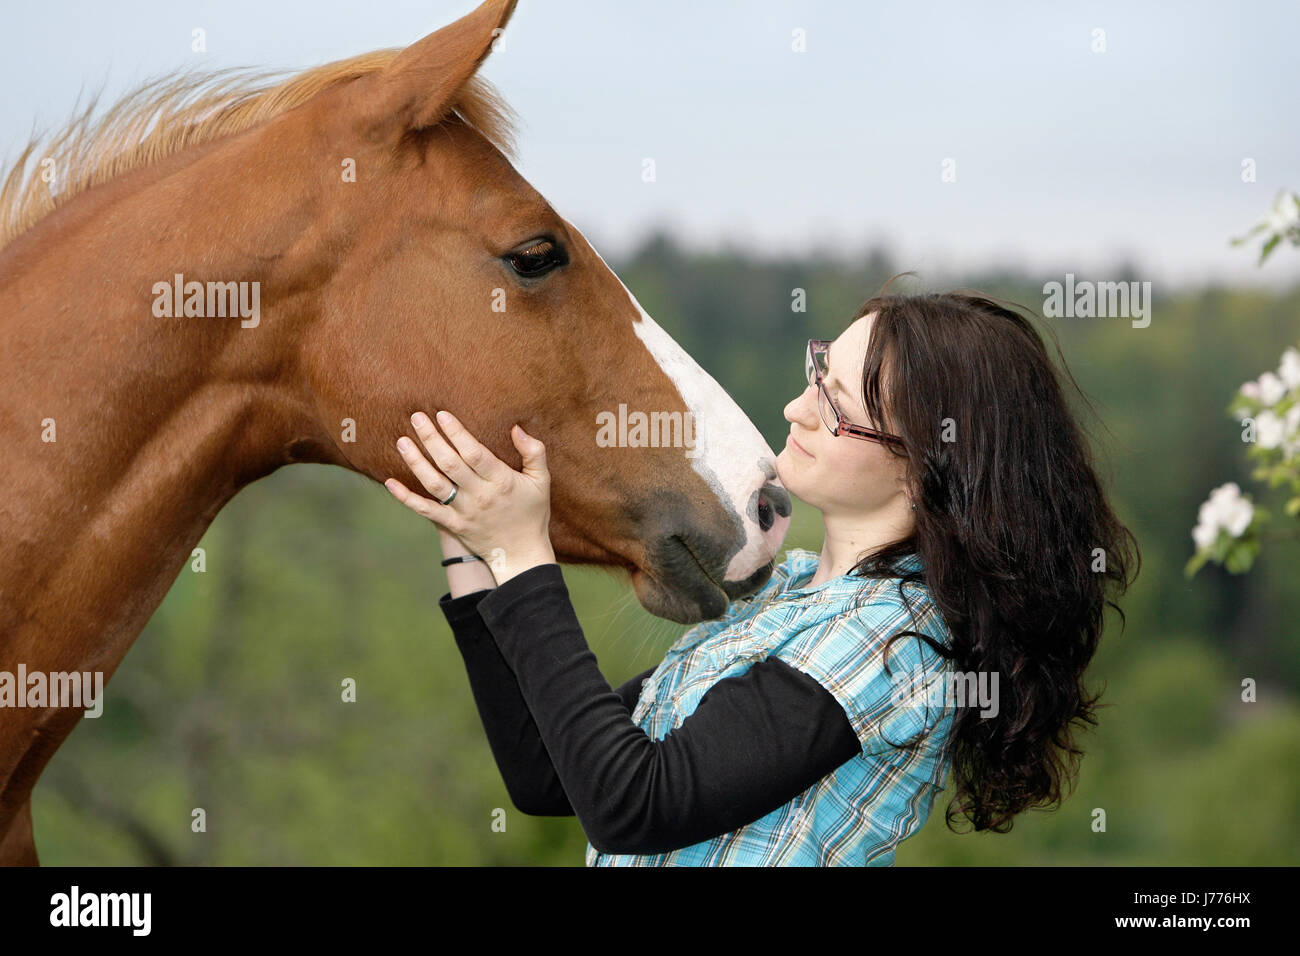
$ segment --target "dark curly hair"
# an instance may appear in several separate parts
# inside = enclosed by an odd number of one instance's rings
[[[1059,373],[1032,322],[986,295],[968,289],[944,294],[897,295],[886,292],[895,275],[856,315],[875,313],[863,371],[863,404],[874,423],[901,438],[903,447],[884,446],[907,459],[908,487],[916,506],[914,534],[863,557],[850,572],[867,578],[900,577],[900,597],[907,582],[924,582],[948,626],[952,642],[947,648],[915,630],[899,633],[923,639],[962,673],[999,674],[999,712],[986,719],[972,706],[956,708],[947,745],[957,790],[946,814],[947,826],[964,813],[976,831],[1008,832],[1021,810],[1062,803],[1062,782],[1073,782],[1082,750],[1075,746],[1072,725],[1097,724],[1093,710],[1101,694],[1090,696],[1081,679],[1098,646],[1106,604],[1125,616],[1113,599],[1127,589],[1141,562],[1136,540],[1111,509],[1097,475],[1089,445],[1065,400],[1064,380],[1089,404],[1067,369],[1058,343]],[[896,563],[913,552],[921,557],[922,569],[903,572]]]

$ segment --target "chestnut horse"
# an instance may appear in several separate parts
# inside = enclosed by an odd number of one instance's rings
[[[653,614],[686,624],[714,616],[767,581],[789,522],[789,498],[776,479],[772,450],[733,400],[652,320],[589,244],[512,168],[508,108],[476,72],[513,11],[514,0],[492,0],[404,50],[378,51],[276,81],[174,79],[148,85],[92,125],[88,110],[53,142],[53,183],[25,167],[39,152],[30,144],[0,192],[0,476],[0,673],[100,672],[108,680],[219,511],[241,488],[290,462],[336,464],[380,481],[406,469],[394,446],[414,410],[449,408],[502,460],[521,467],[508,430],[516,420],[547,443],[553,490],[551,536],[560,561],[627,569],[641,604]],[[35,864],[29,797],[41,772],[85,708],[49,705],[0,709],[0,862]],[[624,405],[634,411],[693,417],[697,445],[630,438],[614,450],[596,433]]]

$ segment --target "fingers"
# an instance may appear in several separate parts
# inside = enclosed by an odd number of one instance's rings
[[[467,466],[480,477],[487,481],[500,480],[506,466],[487,448],[478,441],[449,411],[439,411],[438,416],[438,424],[446,433],[455,451]]]
[[[451,494],[452,480],[441,473],[434,467],[411,439],[403,436],[396,441],[399,453],[411,471],[427,491],[441,501]]]
[[[538,481],[544,483],[549,482],[549,475],[544,444],[526,433],[520,425],[516,424],[512,429],[512,440],[521,454],[523,472]]]
[[[397,500],[414,512],[434,522],[441,528],[454,535],[459,533],[457,515],[451,507],[442,505],[438,502],[423,497],[412,492],[397,479],[390,478],[385,481],[385,486]]]
[[[464,460],[458,450],[450,445],[437,430],[430,419],[422,412],[416,412],[411,417],[411,422],[419,439],[437,467],[445,476],[464,489],[482,479]]]

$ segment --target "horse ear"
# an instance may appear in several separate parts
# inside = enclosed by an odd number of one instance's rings
[[[457,91],[474,75],[513,13],[518,0],[486,0],[472,12],[407,47],[367,86],[358,106],[363,121],[373,132],[398,134],[435,125],[444,118]]]

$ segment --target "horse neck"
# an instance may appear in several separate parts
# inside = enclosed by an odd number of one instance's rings
[[[280,383],[293,378],[281,329],[242,328],[238,317],[159,318],[152,313],[151,289],[178,271],[196,279],[247,280],[256,276],[256,263],[220,259],[241,244],[214,238],[201,221],[174,221],[169,215],[200,219],[211,210],[132,205],[141,182],[93,190],[57,211],[0,253],[0,333],[12,344],[0,359],[0,378],[6,385],[0,422],[5,528],[0,543],[0,671],[23,661],[29,670],[99,670],[110,676],[219,510],[241,487],[292,460],[309,460],[316,436],[308,400]],[[263,286],[263,310],[275,294]],[[158,228],[168,229],[168,242],[159,242]],[[162,177],[166,168],[140,174]]]
[[[0,450],[0,660],[0,672],[101,672],[107,682],[217,513],[243,486],[291,461],[347,462],[322,427],[293,357],[320,276],[287,266],[281,254],[309,224],[313,206],[303,194],[301,172],[279,164],[252,177],[268,153],[242,139],[217,158],[214,144],[123,176],[72,199],[0,251]],[[0,863],[5,862],[6,834],[23,815],[31,791],[49,759],[83,714],[82,709],[50,707],[9,708],[0,724]],[[200,281],[260,281],[271,268],[278,274],[261,285],[260,305],[276,321],[245,329],[239,317],[161,318],[152,313],[154,286],[179,274]],[[261,188],[264,201],[255,204],[251,184]]]

